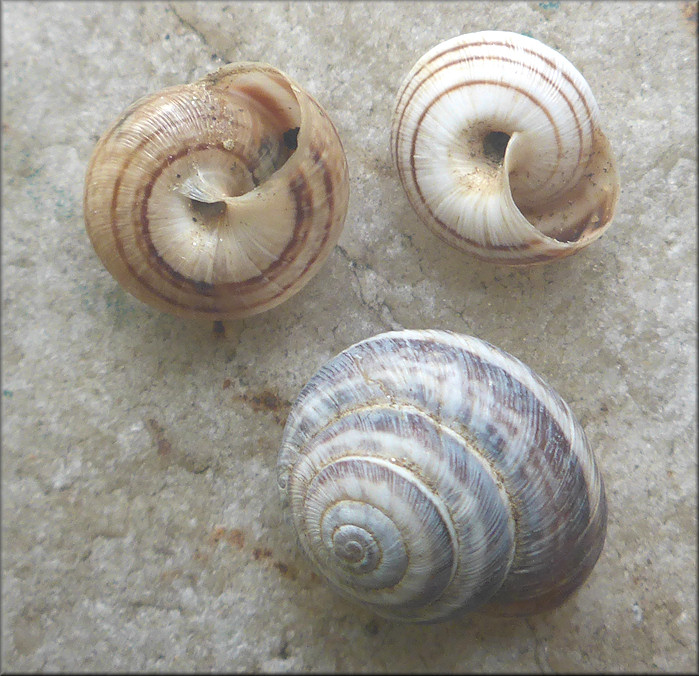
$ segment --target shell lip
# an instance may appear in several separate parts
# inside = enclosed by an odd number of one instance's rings
[[[294,80],[281,70],[265,62],[246,61],[229,64],[204,78],[207,87],[220,83],[223,78],[231,78],[248,73],[263,73],[272,76],[279,81],[283,82],[284,86],[293,97],[299,119],[298,126],[290,127],[280,133],[282,142],[285,148],[290,151],[288,156],[280,166],[264,177],[257,185],[241,194],[226,196],[222,201],[231,204],[241,204],[242,202],[258,200],[266,190],[272,190],[280,183],[284,182],[303,160],[303,148],[308,142],[308,111],[305,99],[308,95]]]

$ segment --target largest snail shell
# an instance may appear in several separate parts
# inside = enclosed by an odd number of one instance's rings
[[[126,110],[99,140],[87,169],[84,200],[86,227],[95,250],[108,270],[128,291],[144,302],[179,316],[219,319],[243,317],[274,307],[306,285],[330,253],[341,232],[347,208],[349,187],[347,165],[341,141],[330,119],[315,99],[281,71],[261,63],[230,64],[194,83],[172,87],[139,100]]]
[[[535,39],[509,32],[485,31],[455,37],[434,47],[419,59],[406,78],[397,97],[391,133],[393,158],[409,201],[425,224],[448,243],[481,259],[492,262],[517,265],[546,262],[575,253],[598,238],[610,224],[618,198],[619,182],[611,147],[600,128],[598,106],[586,81],[566,58]]]
[[[478,339],[447,332],[406,330],[381,334],[350,347],[324,366],[305,386],[288,417],[279,457],[278,478],[284,504],[304,552],[337,590],[388,618],[424,622],[446,619],[487,604],[489,612],[520,616],[549,609],[561,604],[587,577],[601,552],[606,531],[606,502],[602,480],[582,429],[560,397],[519,360]]]

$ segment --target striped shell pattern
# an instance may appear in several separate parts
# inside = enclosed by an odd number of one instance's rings
[[[619,192],[619,181],[612,150],[599,125],[599,108],[585,79],[565,57],[535,39],[511,32],[485,31],[455,37],[434,47],[418,60],[399,90],[392,123],[391,142],[393,159],[409,201],[425,225],[450,244],[481,259],[497,263],[519,265],[547,262],[575,253],[598,238],[611,223]]]
[[[561,398],[521,361],[478,339],[449,332],[404,330],[382,334],[355,344],[327,363],[307,384],[293,406],[284,431],[278,466],[278,480],[286,514],[307,557],[340,594],[359,602],[383,616],[403,621],[432,622],[447,619],[478,608],[501,615],[525,615],[557,607],[585,580],[600,555],[606,532],[606,503],[602,479],[581,426]]]
[[[175,315],[216,320],[248,316],[276,306],[308,283],[332,250],[343,227],[349,192],[348,170],[343,147],[332,122],[316,100],[278,69],[259,63],[230,64],[192,84],[171,87],[133,103],[98,141],[87,170],[84,200],[86,226],[91,242],[106,268],[131,293],[142,301]]]

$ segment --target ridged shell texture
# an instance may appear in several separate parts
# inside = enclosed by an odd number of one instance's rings
[[[137,101],[110,127],[97,144],[87,171],[85,190],[85,221],[92,244],[105,266],[128,291],[144,302],[176,315],[217,320],[251,315],[276,306],[308,282],[332,250],[343,227],[349,192],[348,170],[342,145],[334,126],[319,104],[281,71],[260,63],[237,63],[225,67],[195,83],[172,87]]]
[[[391,136],[393,159],[409,201],[424,223],[446,242],[481,259],[503,264],[522,265],[551,261],[574,253],[597,239],[610,224],[618,198],[619,184],[614,157],[599,124],[599,109],[586,81],[565,57],[533,38],[505,31],[485,31],[455,37],[429,50],[413,67],[399,91],[394,113]]]
[[[519,615],[547,610],[562,603],[586,578],[601,552],[606,530],[606,504],[602,480],[582,429],[560,397],[519,360],[478,339],[445,331],[403,331],[381,334],[350,347],[325,365],[305,386],[288,417],[279,457],[278,480],[286,513],[308,558],[339,592],[392,619],[419,622],[441,621],[485,605],[493,613]]]

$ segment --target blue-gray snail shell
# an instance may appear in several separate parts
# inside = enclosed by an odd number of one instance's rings
[[[519,360],[479,339],[449,332],[404,330],[382,334],[355,344],[327,363],[305,386],[290,412],[283,436],[278,465],[278,481],[285,509],[306,555],[337,591],[388,618],[419,622],[440,621],[480,608],[501,615],[525,615],[557,607],[584,582],[600,555],[605,538],[607,509],[602,479],[581,426],[560,396]]]

